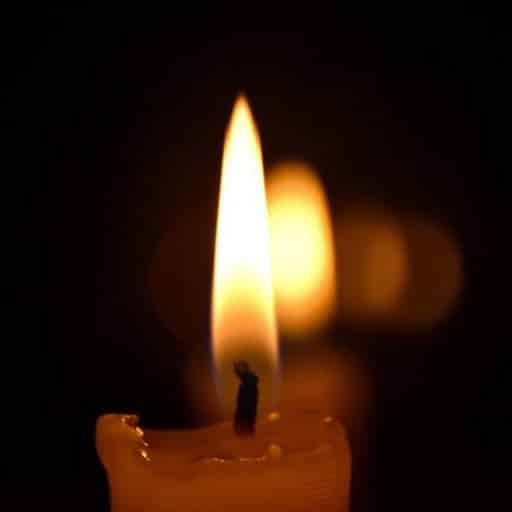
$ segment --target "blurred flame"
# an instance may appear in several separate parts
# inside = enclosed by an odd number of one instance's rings
[[[390,215],[385,212],[360,208],[346,213],[339,224],[337,232],[339,287],[339,302],[342,312],[352,317],[366,317],[389,313],[399,302],[407,284],[409,272],[409,266],[406,242],[399,223]]]
[[[430,220],[406,217],[398,219],[387,212],[377,209],[358,207],[346,211],[337,228],[338,300],[340,312],[346,320],[363,321],[376,320],[394,328],[416,331],[433,327],[452,312],[463,285],[463,264],[460,249],[453,235],[444,227]]]
[[[211,319],[212,323],[213,351],[218,387],[225,409],[231,411],[235,405],[238,383],[233,370],[233,362],[239,358],[248,361],[251,367],[260,377],[260,403],[262,408],[272,406],[278,362],[278,348],[272,284],[269,233],[262,158],[259,136],[246,99],[241,95],[236,101],[225,138],[216,238]]]
[[[463,259],[460,248],[453,235],[447,228],[425,219],[407,219],[405,223],[405,229],[410,267],[410,275],[407,288],[399,308],[393,318],[397,326],[411,330],[419,330],[431,328],[451,314],[454,310],[463,287],[464,282]]]
[[[268,187],[273,275],[279,325],[284,332],[298,339],[306,339],[297,337],[310,334],[326,324],[335,307],[335,269],[332,228],[327,200],[322,184],[312,168],[301,162],[288,162],[276,166],[271,172]]]

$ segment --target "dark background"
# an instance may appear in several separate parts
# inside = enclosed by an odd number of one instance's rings
[[[504,106],[505,37],[499,15],[474,15],[464,12],[382,12],[370,17],[333,15],[266,32],[233,22],[240,30],[227,30],[216,23],[214,10],[202,18],[147,15],[124,8],[121,13],[79,8],[11,13],[2,19],[2,115],[6,131],[2,159],[4,221],[3,250],[4,327],[2,361],[2,486],[15,511],[38,507],[56,510],[107,510],[108,490],[93,447],[95,417],[106,411],[137,411],[146,424],[173,427],[192,425],[197,421],[184,395],[182,373],[188,345],[159,322],[147,290],[148,268],[157,245],[170,224],[188,224],[198,253],[182,259],[198,271],[180,292],[197,298],[199,340],[191,343],[201,347],[208,333],[208,299],[222,140],[234,97],[242,89],[247,93],[261,131],[265,162],[299,154],[319,169],[335,206],[354,199],[377,202],[395,210],[424,214],[448,226],[457,235],[464,258],[465,287],[457,310],[434,329],[394,344],[393,333],[372,333],[383,342],[374,343],[362,332],[359,351],[372,372],[377,397],[367,440],[367,454],[356,473],[353,510],[447,510],[477,503],[490,510],[498,507],[500,484],[506,482],[506,459],[510,456],[509,343],[507,331],[499,328],[505,268],[498,259],[497,240],[506,238],[499,149],[499,119]],[[188,244],[177,238],[176,252]]]

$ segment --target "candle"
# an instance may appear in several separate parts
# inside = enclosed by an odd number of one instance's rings
[[[108,474],[112,512],[167,511],[176,510],[204,512],[228,511],[241,509],[245,511],[279,510],[286,511],[348,511],[350,472],[350,450],[342,427],[330,417],[319,417],[314,414],[299,413],[281,416],[278,420],[273,416],[258,423],[257,435],[251,438],[240,438],[233,435],[230,421],[202,429],[169,432],[141,430],[136,416],[122,415],[105,415],[99,419],[97,429],[97,450]]]
[[[241,96],[235,104],[224,147],[216,240],[212,304],[212,338],[217,392],[228,420],[202,429],[182,431],[142,431],[135,416],[118,414],[106,415],[98,418],[96,439],[98,454],[107,472],[113,512],[185,510],[191,511],[270,510],[301,511],[323,510],[348,511],[350,491],[351,454],[344,428],[331,417],[317,411],[304,411],[300,404],[289,403],[284,410],[277,412],[279,377],[279,353],[273,295],[269,233],[260,141],[247,101]],[[237,401],[244,392],[240,387],[249,374],[256,378],[257,391],[251,400],[258,401],[258,417],[255,424],[240,432],[240,421],[251,415],[237,408]]]

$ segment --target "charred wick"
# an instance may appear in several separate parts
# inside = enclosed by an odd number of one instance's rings
[[[238,392],[236,410],[234,420],[234,429],[236,434],[240,436],[249,436],[254,434],[257,412],[258,398],[258,387],[259,377],[251,371],[249,365],[246,361],[241,360],[234,363],[234,371],[240,380],[240,384]]]

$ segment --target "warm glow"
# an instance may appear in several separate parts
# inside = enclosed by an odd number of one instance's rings
[[[464,283],[463,260],[460,248],[453,233],[446,227],[430,220],[417,218],[408,220],[404,223],[408,249],[408,257],[410,264],[410,275],[403,299],[398,310],[392,319],[398,326],[407,330],[419,331],[432,328],[452,313],[455,309]]]
[[[389,316],[400,302],[409,278],[409,265],[406,241],[399,222],[391,215],[383,211],[361,208],[347,211],[338,224],[337,235],[339,287],[338,294],[340,311],[345,317],[365,321],[372,318]]]
[[[308,339],[307,335],[324,326],[332,313],[335,305],[335,270],[332,229],[327,201],[321,182],[310,167],[302,163],[291,162],[278,165],[271,173],[268,187],[274,288],[280,329],[295,339]]]
[[[273,298],[268,221],[261,150],[259,136],[246,99],[242,96],[237,99],[225,138],[217,226],[215,253],[212,305],[212,320],[213,352],[219,389],[226,410],[231,411],[235,406],[238,383],[233,370],[233,362],[238,359],[245,359],[260,377],[260,408],[271,407],[278,363],[278,350]]]
[[[463,286],[464,277],[462,253],[453,233],[433,220],[393,215],[383,209],[366,207],[354,207],[346,211],[337,224],[336,236],[337,246],[338,302],[339,311],[344,321],[352,321],[367,324],[374,320],[377,324],[407,331],[419,331],[432,328],[453,312]]]

